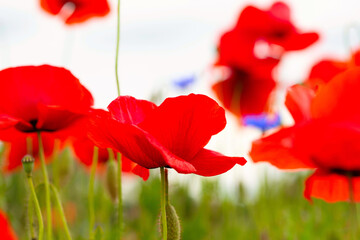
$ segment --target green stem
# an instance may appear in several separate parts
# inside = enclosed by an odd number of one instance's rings
[[[27,154],[32,155],[33,155],[33,148],[32,139],[29,135],[26,139],[27,153]]]
[[[30,197],[28,203],[28,219],[29,223],[30,235],[31,239],[36,239],[36,236],[33,223],[34,222],[33,215],[33,202],[32,197]]]
[[[123,216],[122,196],[122,157],[121,153],[117,153],[118,170],[117,172],[118,198],[118,215],[119,233],[119,239],[121,239],[122,234]]]
[[[166,204],[170,204],[169,200],[168,187],[168,169],[166,168],[164,169],[165,175],[164,181],[165,187],[164,185],[165,189],[165,202]]]
[[[41,134],[39,130],[37,133],[38,138],[39,158],[40,156],[41,167],[44,179],[45,193],[46,211],[47,221],[46,232],[47,236],[47,240],[51,240],[52,238],[52,222],[51,207],[51,203],[49,182],[48,175],[46,167],[44,151]]]
[[[95,224],[94,202],[94,186],[95,176],[98,160],[98,147],[94,146],[93,156],[93,160],[92,162],[90,178],[88,194],[89,208],[89,239],[92,240],[94,239],[94,233],[93,229]]]
[[[118,72],[118,67],[119,51],[120,33],[120,0],[118,0],[117,17],[117,32],[116,49],[115,67],[115,72],[117,87],[117,91],[119,97],[120,95],[120,86]]]
[[[167,226],[166,209],[166,204],[167,182],[167,174],[166,176],[164,167],[160,167],[161,181],[161,210],[162,228],[162,236],[163,240],[167,240]]]
[[[42,240],[43,238],[43,234],[44,228],[43,219],[41,213],[40,206],[38,201],[33,183],[32,178],[31,176],[27,176],[28,183],[29,187],[32,197],[32,202],[34,203],[35,211],[37,216],[38,222],[39,232],[39,236],[38,240]]]
[[[64,228],[65,234],[67,239],[70,240],[72,239],[69,229],[64,212],[61,202],[61,200],[58,192],[56,188],[53,184],[50,184],[50,187],[54,195],[55,199],[55,203],[57,208],[60,215],[61,220]]]
[[[350,217],[351,231],[352,239],[359,239],[357,238],[358,232],[358,227],[357,229],[358,224],[357,217],[357,210],[356,203],[354,197],[354,188],[352,178],[353,178],[352,174],[349,174],[348,177],[349,192],[350,208]]]

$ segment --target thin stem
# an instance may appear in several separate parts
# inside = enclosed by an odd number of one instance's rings
[[[164,169],[165,173],[164,183],[165,185],[165,203],[168,204],[169,204],[169,200],[168,187],[168,169],[166,168]]]
[[[92,162],[90,178],[88,194],[89,206],[89,239],[92,240],[94,239],[94,233],[93,229],[95,224],[94,202],[94,186],[95,176],[98,160],[98,147],[94,146],[93,156],[93,160]]]
[[[117,159],[118,167],[117,174],[118,192],[118,215],[119,233],[119,239],[121,239],[122,234],[123,216],[122,196],[122,157],[121,153],[117,153]]]
[[[167,175],[165,175],[165,171],[164,167],[160,167],[161,181],[161,210],[162,228],[162,236],[163,240],[167,240],[167,226],[166,209],[166,201],[167,183],[166,185],[167,179]]]
[[[27,154],[32,155],[33,155],[33,148],[32,139],[29,135],[26,139]]]
[[[43,218],[42,218],[40,206],[36,195],[35,190],[33,183],[32,178],[31,176],[27,176],[28,183],[29,187],[32,197],[32,202],[34,203],[35,211],[37,216],[38,222],[39,232],[39,236],[38,240],[42,240],[43,238],[43,233],[44,229]]]
[[[349,174],[348,177],[349,192],[350,208],[350,215],[351,231],[352,239],[357,239],[358,232],[357,228],[358,224],[357,217],[357,210],[356,203],[354,197],[354,193],[353,178],[352,174]]]
[[[117,91],[119,97],[120,95],[120,86],[118,72],[118,67],[119,51],[120,33],[120,0],[118,0],[117,18],[117,32],[116,49],[115,67],[115,72],[117,87]]]
[[[72,239],[69,229],[64,212],[61,202],[61,200],[58,192],[56,188],[53,184],[50,184],[50,187],[54,195],[55,199],[55,203],[57,207],[64,229],[65,233],[67,239],[70,240]]]
[[[46,167],[44,151],[41,134],[39,130],[37,133],[38,138],[39,158],[40,156],[41,167],[44,179],[45,193],[46,211],[47,221],[46,232],[47,236],[47,240],[51,240],[52,238],[52,223],[51,204],[50,191],[48,175]]]
[[[29,199],[28,206],[28,219],[29,223],[30,235],[31,239],[36,239],[36,236],[33,223],[34,222],[33,215],[33,204],[32,195]]]

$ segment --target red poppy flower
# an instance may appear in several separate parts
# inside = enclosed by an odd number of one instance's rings
[[[5,213],[3,213],[0,209],[0,235],[2,240],[16,240],[18,239],[15,234],[9,223],[9,222]]]
[[[11,172],[20,168],[21,168],[22,164],[21,159],[27,154],[29,154],[27,147],[27,138],[30,137],[32,144],[32,154],[35,159],[39,159],[38,150],[39,152],[38,145],[37,133],[24,133],[17,131],[13,129],[8,129],[10,130],[0,131],[0,136],[6,136],[0,139],[4,141],[5,151],[3,158],[3,170],[6,172]],[[45,132],[42,134],[42,138],[45,156],[52,156],[54,149],[55,140],[52,135]],[[46,160],[50,160],[48,157]],[[34,162],[38,164],[38,161]]]
[[[72,12],[66,13],[64,20],[66,24],[72,24],[81,23],[91,18],[96,17],[102,17],[108,14],[110,10],[107,0],[40,0],[40,4],[43,9],[47,12],[51,14],[55,15],[59,14],[66,4],[72,4],[74,8]]]
[[[292,23],[290,17],[290,8],[284,3],[280,2],[276,2],[267,10],[262,10],[252,6],[248,6],[241,12],[236,25],[232,30],[226,33],[221,37],[219,45],[219,57],[218,64],[242,68],[250,68],[255,66],[259,69],[265,69],[272,70],[278,63],[282,55],[285,51],[300,50],[305,48],[311,45],[319,39],[318,34],[313,32],[309,33],[301,33]],[[266,45],[258,50],[262,52],[260,58],[256,53],[258,44]]]
[[[197,95],[191,94],[187,96],[181,96],[173,98],[168,98],[158,107],[154,104],[144,100],[140,100],[127,96],[117,97],[108,107],[113,118],[106,118],[99,116],[95,117],[93,121],[93,126],[89,129],[90,138],[98,145],[102,147],[109,147],[118,151],[133,161],[146,168],[170,167],[175,169],[178,173],[193,173],[204,176],[213,176],[226,172],[236,164],[246,164],[246,159],[239,157],[227,157],[215,152],[203,148],[213,135],[221,131],[226,126],[226,121],[224,111],[215,101],[203,95]]]
[[[88,128],[84,127],[89,125],[89,117],[84,117],[83,119],[77,122],[77,124],[83,131],[77,131],[75,136],[73,136],[72,145],[75,154],[80,162],[87,166],[91,166],[93,158],[94,143],[88,138],[87,133],[87,129]],[[149,178],[149,170],[133,162],[127,158],[123,156],[122,159],[122,171],[128,173],[133,173],[141,177],[145,181]],[[102,148],[100,147],[98,151],[98,163],[106,163],[109,159],[109,152],[107,148]],[[103,110],[97,109],[93,109],[92,114],[96,115],[100,115],[106,118],[110,118],[110,113]],[[116,159],[116,152],[114,156]]]
[[[310,198],[310,196],[320,198],[330,202],[350,200],[349,187],[353,185],[354,201],[360,201],[359,191],[360,187],[360,162],[358,158],[360,151],[360,109],[354,103],[359,102],[360,78],[360,68],[353,68],[338,75],[326,84],[321,85],[314,95],[311,93],[293,94],[302,91],[314,91],[304,87],[292,92],[287,96],[291,103],[288,107],[291,113],[296,113],[296,123],[293,127],[284,128],[278,132],[254,142],[250,155],[255,162],[266,161],[282,169],[313,168],[316,172],[306,181],[305,197]],[[348,185],[350,176],[352,184]],[[296,104],[300,106],[294,108]]]
[[[2,130],[10,128],[14,128],[19,131],[27,133],[40,131],[52,133],[63,130],[68,129],[74,121],[87,114],[90,108],[93,103],[93,99],[90,93],[67,69],[46,65],[40,66],[29,66],[10,68],[0,71],[0,129]]]
[[[240,117],[240,116],[252,114],[258,114],[264,112],[266,109],[269,97],[275,87],[275,82],[270,75],[266,78],[257,78],[246,72],[236,69],[232,69],[232,71],[227,79],[216,83],[212,87],[217,97],[222,103],[225,108],[234,114]]]
[[[67,69],[46,65],[40,66],[30,66],[10,68],[0,71],[0,82],[1,86],[0,91],[0,139],[6,142],[6,145],[10,145],[5,166],[5,170],[12,170],[20,165],[22,157],[27,153],[26,142],[26,137],[31,137],[33,141],[33,153],[36,158],[38,149],[37,143],[36,132],[41,130],[42,134],[45,154],[50,155],[53,150],[55,137],[63,139],[71,132],[78,131],[73,126],[74,122],[87,114],[90,108],[93,103],[93,99],[89,91],[80,84],[79,80],[72,75]]]

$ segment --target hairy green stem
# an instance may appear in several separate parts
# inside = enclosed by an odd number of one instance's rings
[[[31,239],[36,239],[36,236],[33,223],[34,223],[33,214],[33,202],[32,195],[29,199],[28,204],[28,217],[29,227],[30,235]]]
[[[92,240],[94,239],[94,233],[93,229],[95,224],[94,202],[94,186],[95,176],[98,160],[98,147],[94,146],[93,157],[93,162],[92,160],[90,179],[88,192],[89,210],[89,239]]]
[[[52,238],[52,221],[51,206],[50,187],[46,165],[44,151],[41,134],[39,130],[37,133],[38,138],[39,158],[40,156],[41,167],[44,179],[45,193],[46,214],[46,224],[47,222],[46,228],[46,232],[47,240],[51,240]]]
[[[115,72],[117,87],[117,91],[119,97],[120,95],[120,86],[118,73],[118,69],[119,51],[120,33],[120,0],[118,0],[117,17],[117,32],[116,49],[115,66]]]
[[[65,234],[67,239],[70,240],[72,239],[69,229],[64,212],[61,202],[61,200],[58,192],[56,188],[53,184],[50,184],[50,187],[54,195],[55,199],[55,203],[57,208],[60,215],[60,218],[62,222],[64,228]]]
[[[166,211],[167,197],[166,197],[168,189],[167,191],[166,187],[167,189],[167,174],[165,174],[165,170],[164,167],[160,167],[161,181],[161,210],[162,228],[162,238],[163,240],[167,240],[167,222]]]
[[[117,159],[118,167],[117,176],[118,194],[118,215],[119,233],[119,239],[121,239],[122,233],[123,219],[123,215],[122,196],[122,157],[121,153],[117,153]]]
[[[28,175],[27,178],[28,183],[32,198],[32,201],[34,205],[38,221],[39,233],[38,232],[39,237],[38,240],[42,240],[43,239],[43,235],[44,227],[43,220],[40,207],[36,194],[32,179],[32,177]],[[33,233],[32,232],[32,237],[34,237]],[[32,223],[33,222],[29,223],[32,224]]]

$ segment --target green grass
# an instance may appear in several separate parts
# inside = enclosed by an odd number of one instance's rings
[[[250,196],[242,184],[238,184],[237,190],[230,194],[220,194],[219,182],[214,179],[202,178],[201,190],[195,198],[190,193],[188,183],[178,184],[170,182],[170,201],[176,209],[181,221],[182,239],[187,240],[215,240],[258,239],[265,240],[270,239],[279,240],[312,239],[322,240],[350,239],[349,204],[343,203],[329,204],[321,200],[314,200],[312,204],[303,198],[303,189],[305,174],[288,173],[280,180],[273,180],[263,181],[255,196]],[[155,170],[152,177],[146,182],[139,180],[139,184],[135,184],[135,188],[126,192],[124,207],[125,231],[123,239],[130,240],[152,240],[159,239],[160,181]],[[72,171],[67,171],[66,167],[62,167],[61,174],[56,173],[56,168],[52,173],[52,181],[56,183],[61,195],[64,207],[72,206],[71,213],[75,213],[76,217],[69,223],[73,237],[75,240],[87,239],[88,233],[87,191],[89,182],[89,175],[80,164],[72,164]],[[11,220],[12,224],[20,239],[29,239],[27,217],[28,196],[25,181],[25,174],[21,171],[13,174],[0,177],[0,208],[7,212]],[[111,200],[104,184],[104,172],[97,175],[95,190],[96,225],[102,230],[102,240],[114,240],[116,218],[116,205]],[[63,240],[61,224],[55,228],[55,239]],[[38,169],[34,175],[35,185],[39,186],[41,179],[41,174]],[[40,187],[37,189],[40,200],[43,198]],[[60,164],[55,162],[49,165],[49,169]]]

